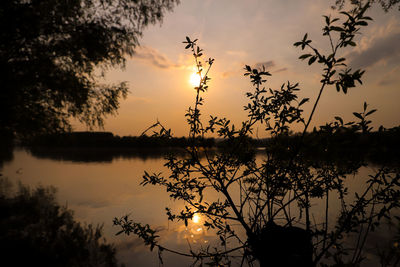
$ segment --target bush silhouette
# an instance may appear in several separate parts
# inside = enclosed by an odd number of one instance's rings
[[[163,251],[176,253],[213,266],[228,266],[234,264],[233,260],[239,257],[238,265],[246,262],[250,265],[256,260],[260,266],[359,266],[363,259],[364,246],[369,233],[379,226],[382,218],[389,216],[391,210],[399,207],[400,193],[400,172],[395,168],[382,167],[376,173],[365,179],[365,185],[350,198],[345,175],[352,173],[365,164],[362,160],[355,160],[343,168],[330,161],[323,162],[308,160],[302,153],[307,132],[325,88],[331,86],[344,95],[362,81],[364,71],[348,68],[345,58],[338,56],[339,51],[346,48],[356,46],[355,35],[372,19],[365,14],[369,7],[368,3],[363,6],[358,6],[347,12],[341,11],[342,19],[324,15],[325,25],[322,32],[330,44],[328,52],[317,48],[307,34],[293,45],[307,52],[299,57],[310,65],[319,63],[322,67],[320,87],[308,118],[303,118],[303,107],[310,99],[298,99],[299,83],[286,82],[278,89],[267,88],[265,84],[271,74],[263,67],[258,69],[245,65],[244,73],[250,80],[254,90],[247,93],[248,103],[244,108],[249,118],[238,127],[232,124],[229,119],[211,116],[207,121],[202,118],[200,110],[204,103],[203,95],[209,86],[209,73],[214,59],[203,60],[204,51],[198,46],[197,41],[187,37],[183,44],[193,55],[201,79],[199,85],[195,87],[196,95],[194,107],[189,107],[186,116],[190,129],[189,137],[193,140],[214,133],[224,140],[226,146],[215,154],[200,148],[194,142],[186,149],[186,157],[168,156],[165,165],[171,171],[167,174],[145,172],[141,185],[163,186],[173,200],[181,200],[185,208],[176,211],[167,207],[166,211],[169,221],[181,221],[187,226],[194,216],[200,215],[204,217],[203,227],[216,234],[219,245],[201,247],[197,250],[191,249],[186,253],[169,249],[159,243],[158,233],[149,226],[133,221],[127,216],[114,219],[114,224],[122,227],[118,233],[137,234],[151,249],[158,248],[160,256]],[[249,141],[255,125],[263,127],[267,135],[271,136],[270,144],[281,142],[283,136],[289,135],[291,127],[296,124],[302,126],[303,130],[290,148],[283,151],[267,148],[261,159],[255,158],[254,147]],[[354,112],[357,121],[345,123],[339,116],[326,127],[327,138],[346,129],[365,134],[371,130],[369,116],[376,111],[368,109],[368,103],[363,103],[363,112]],[[324,210],[318,217],[323,217],[318,221],[314,221],[315,207],[314,202],[322,203]],[[158,122],[160,136],[172,137],[171,131]],[[339,209],[333,219],[330,213],[332,201],[337,201]],[[210,194],[218,194],[217,198],[208,199]],[[355,242],[350,242],[349,237],[356,235]]]

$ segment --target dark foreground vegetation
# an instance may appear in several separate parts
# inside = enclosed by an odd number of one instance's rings
[[[0,238],[1,264],[10,264],[5,266],[91,266],[95,267],[102,266],[106,267],[118,266],[114,247],[103,240],[101,227],[89,225],[84,226],[74,220],[72,212],[65,207],[60,206],[55,199],[55,189],[51,187],[46,188],[40,187],[33,190],[19,184],[16,194],[11,194],[13,185],[4,177],[0,181]]]

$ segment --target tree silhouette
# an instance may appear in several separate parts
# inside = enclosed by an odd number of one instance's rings
[[[109,67],[124,67],[125,56],[133,54],[143,30],[148,24],[160,22],[165,12],[172,9],[179,0],[56,0],[9,0],[0,2],[0,87],[0,136],[29,137],[37,133],[48,133],[70,129],[70,119],[75,118],[89,126],[102,126],[104,117],[109,114],[114,114],[119,106],[119,100],[127,95],[127,84],[123,82],[118,84],[103,84],[97,81]]]

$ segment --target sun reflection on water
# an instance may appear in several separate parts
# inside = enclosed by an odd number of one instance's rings
[[[209,243],[213,236],[208,234],[208,233],[203,224],[204,220],[200,214],[194,214],[191,220],[188,221],[188,225],[187,226],[183,225],[180,226],[178,232],[180,232],[180,239],[185,242],[188,242],[192,244],[199,244],[197,245],[205,244]]]

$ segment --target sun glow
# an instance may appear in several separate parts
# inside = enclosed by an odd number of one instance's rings
[[[189,82],[193,87],[198,87],[200,84],[200,76],[195,72],[193,73],[192,73],[190,77]]]

